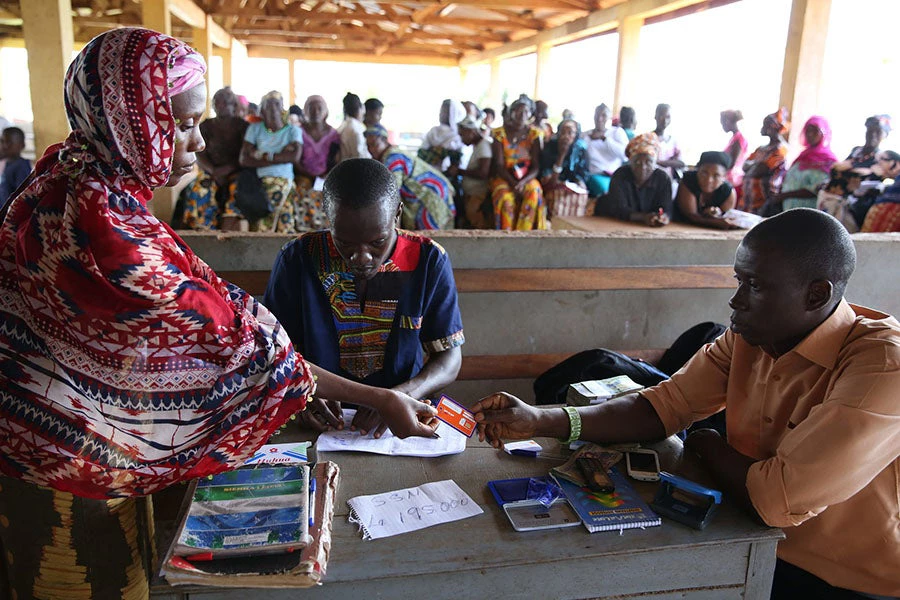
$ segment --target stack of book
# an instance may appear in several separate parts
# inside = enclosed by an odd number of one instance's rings
[[[570,384],[567,393],[567,404],[571,406],[584,406],[592,404],[596,404],[643,389],[641,385],[635,382],[626,375],[622,375],[606,379],[586,381]]]
[[[223,587],[307,587],[319,584],[324,576],[330,551],[334,498],[339,478],[339,468],[332,462],[321,462],[311,468],[305,464],[269,465],[251,466],[227,472],[196,482],[189,488],[175,535],[162,563],[161,574],[172,585],[190,584]]]

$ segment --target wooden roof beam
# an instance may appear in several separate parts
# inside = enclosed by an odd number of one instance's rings
[[[594,7],[594,0],[455,0],[454,3],[458,5],[467,5],[476,6],[480,8],[489,8],[493,7],[502,8],[508,8],[514,10],[539,9],[564,10],[572,9],[576,10],[591,11]],[[382,5],[389,4],[408,4],[410,0],[378,0],[378,3]]]
[[[414,12],[411,17],[410,22],[400,27],[394,34],[394,39],[388,41],[384,44],[378,46],[375,51],[377,55],[382,55],[394,44],[404,39],[411,30],[413,24],[420,24],[431,17],[435,15],[446,6],[450,4],[451,0],[440,0],[436,3],[425,7]]]
[[[425,64],[435,66],[443,66],[454,67],[458,65],[458,59],[453,56],[435,53],[395,51],[381,56],[376,56],[370,51],[365,52],[333,50],[323,51],[287,49],[261,45],[248,45],[248,56],[253,57],[304,60],[314,60],[393,64]]]
[[[387,32],[365,28],[341,28],[337,27],[301,30],[288,30],[261,28],[234,27],[230,33],[235,36],[252,40],[252,36],[263,35],[280,35],[298,38],[306,37],[321,38],[339,37],[385,41]],[[477,39],[479,46],[483,46],[485,41],[495,41],[502,42],[506,41],[505,37],[492,34],[465,35],[456,33],[438,33],[419,30],[412,30],[407,37],[429,40],[447,40],[468,43]]]
[[[524,17],[514,11],[496,8],[488,8],[489,11],[503,16],[504,20],[521,28],[530,29],[539,31],[545,29],[547,25],[544,21],[530,17]]]
[[[631,17],[647,17],[662,14],[700,3],[705,0],[630,0],[630,1],[592,12],[586,16],[543,31],[537,34],[484,51],[463,57],[460,61],[460,67],[466,67],[495,59],[502,59],[520,55],[535,51],[538,45],[549,43],[556,45],[587,37],[615,29],[620,19]]]

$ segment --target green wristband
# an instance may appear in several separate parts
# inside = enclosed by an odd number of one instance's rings
[[[570,428],[570,434],[568,439],[560,439],[561,443],[569,444],[575,441],[579,440],[582,430],[582,421],[579,413],[576,407],[570,406],[562,407],[568,416]]]

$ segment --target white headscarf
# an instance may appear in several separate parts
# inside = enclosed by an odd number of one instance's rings
[[[451,150],[462,150],[464,145],[458,133],[457,124],[467,116],[467,112],[461,101],[449,99],[443,102],[449,103],[448,116],[448,124],[441,124],[431,129],[426,135],[423,141],[422,147],[427,149],[433,147],[441,147]]]

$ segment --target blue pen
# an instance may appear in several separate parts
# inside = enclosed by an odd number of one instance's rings
[[[314,525],[315,505],[316,479],[311,477],[309,487],[310,492],[309,505],[309,526],[311,529]]]

